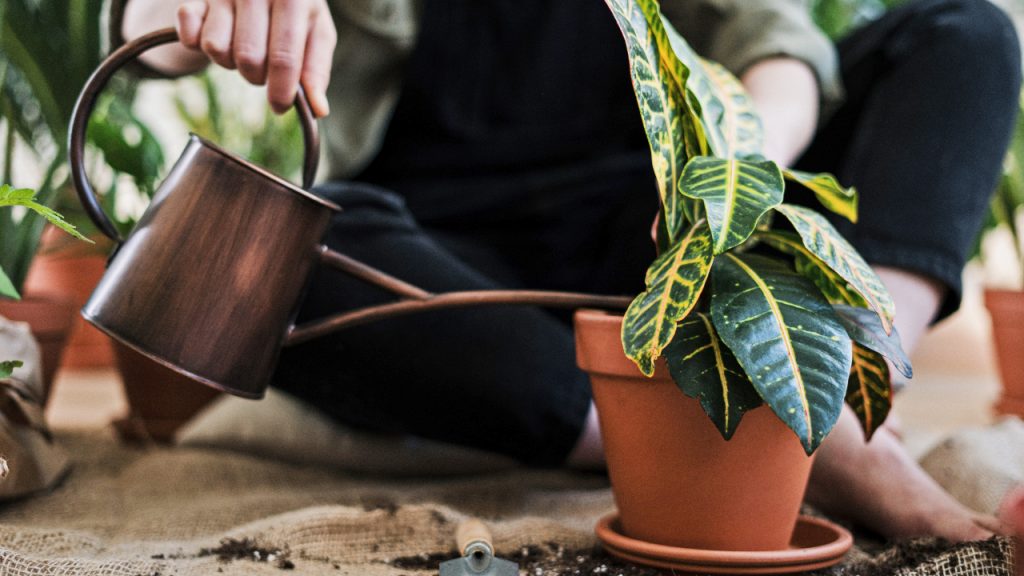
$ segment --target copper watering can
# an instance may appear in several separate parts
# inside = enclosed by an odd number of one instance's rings
[[[313,184],[319,156],[317,124],[301,89],[295,103],[304,134],[303,189],[194,135],[158,190],[133,232],[123,239],[102,209],[84,170],[85,132],[96,98],[115,70],[147,49],[178,40],[174,29],[164,29],[139,38],[112,53],[91,76],[80,95],[71,120],[69,151],[73,182],[84,207],[97,227],[117,244],[106,271],[81,313],[87,320],[112,337],[173,370],[222,391],[248,398],[263,397],[282,346],[297,344],[346,327],[413,312],[488,304],[532,304],[559,307],[626,308],[629,298],[548,291],[472,291],[432,294],[321,245],[331,215],[342,208],[305,190]],[[349,312],[296,327],[293,322],[307,279],[319,263],[334,267],[400,296],[395,302]]]

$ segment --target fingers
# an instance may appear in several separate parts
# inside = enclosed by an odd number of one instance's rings
[[[233,59],[241,75],[251,83],[258,85],[265,84],[267,71],[266,66],[267,47],[269,28],[269,9],[266,0],[249,0],[237,3],[235,11],[235,34],[233,46]]]
[[[229,1],[221,0],[214,1],[210,0],[204,24],[202,28],[200,44],[202,51],[208,55],[212,61],[228,69],[235,69],[235,64],[232,51],[232,46],[234,31],[234,7]]]
[[[205,1],[190,1],[182,4],[178,9],[176,15],[177,16],[176,25],[180,41],[185,46],[192,49],[200,50],[200,40],[202,27],[207,13],[208,6]]]
[[[267,84],[268,99],[275,112],[281,113],[287,110],[294,102],[303,65],[305,54],[306,37],[310,28],[310,12],[298,9],[296,2],[283,2],[279,1],[274,3],[271,9],[271,20],[267,60],[268,79]]]
[[[329,112],[329,106],[326,97],[326,91],[330,78],[332,57],[337,41],[336,32],[328,14],[322,13],[315,18],[307,41],[301,79],[314,115],[318,117],[325,117]]]
[[[269,103],[276,112],[281,114],[293,105],[300,81],[304,86],[314,114],[320,118],[329,112],[326,91],[330,77],[332,56],[337,42],[336,30],[325,2],[321,0],[193,0],[182,3],[177,12],[177,28],[182,44],[190,48],[200,50],[216,63],[230,69],[236,68],[248,82],[259,85],[266,83]]]

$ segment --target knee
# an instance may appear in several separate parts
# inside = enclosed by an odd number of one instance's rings
[[[1019,91],[1021,79],[1021,49],[1014,25],[1007,13],[987,0],[934,0],[925,3],[919,15],[926,32],[925,36],[932,42],[943,43],[960,56],[955,65],[973,76],[987,71],[991,78],[1000,79],[1009,84],[1015,94]]]

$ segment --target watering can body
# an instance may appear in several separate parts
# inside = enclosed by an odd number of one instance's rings
[[[121,342],[158,361],[218,389],[249,398],[262,398],[306,281],[319,254],[320,240],[336,206],[252,165],[193,135],[182,155],[159,188],[142,219],[120,247],[82,313],[86,319]]]

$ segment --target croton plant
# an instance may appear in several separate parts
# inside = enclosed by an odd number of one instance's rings
[[[893,328],[894,303],[881,281],[859,254],[822,215],[809,208],[783,202],[787,185],[809,188],[825,208],[854,222],[857,217],[857,191],[841,186],[832,175],[806,173],[782,167],[762,156],[762,124],[740,82],[722,67],[701,58],[662,17],[657,0],[606,0],[626,41],[633,85],[649,142],[661,200],[656,239],[660,253],[647,272],[646,287],[625,313],[621,339],[626,353],[647,377],[654,374],[656,360],[664,355],[670,375],[684,393],[697,399],[726,440],[733,436],[744,412],[765,403],[799,438],[807,454],[812,453],[835,425],[845,399],[858,415],[868,439],[888,415],[892,392],[888,361],[908,378],[912,370]]]

